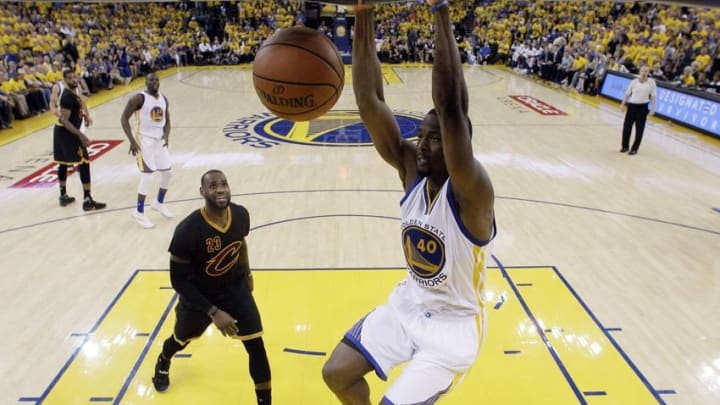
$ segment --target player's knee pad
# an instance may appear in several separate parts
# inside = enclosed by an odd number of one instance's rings
[[[78,171],[80,175],[81,183],[84,184],[88,184],[91,182],[90,167],[89,163],[85,162],[87,163],[81,163],[78,167]]]
[[[138,193],[142,195],[147,195],[149,191],[151,183],[152,183],[152,173],[141,172],[140,181],[138,189]]]
[[[256,338],[246,341],[242,341],[248,353],[249,359],[249,368],[251,376],[255,384],[271,381],[271,375],[269,363],[262,338]]]
[[[171,170],[164,170],[160,172],[161,177],[160,180],[160,188],[163,189],[168,189],[171,177],[172,177]]]

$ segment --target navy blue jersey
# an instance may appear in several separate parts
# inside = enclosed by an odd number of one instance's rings
[[[69,120],[75,127],[79,129],[82,123],[81,108],[81,104],[78,96],[71,90],[65,88],[62,93],[60,99],[60,107],[63,109],[68,109],[70,112]]]
[[[187,304],[198,309],[204,310],[206,306],[188,294],[183,294],[183,289],[180,283],[186,285],[190,284],[209,301],[240,293],[250,293],[247,287],[249,270],[247,262],[242,253],[246,255],[245,238],[249,232],[250,223],[248,211],[242,206],[230,203],[227,209],[229,217],[226,226],[222,228],[208,219],[203,208],[194,211],[177,225],[168,251],[175,257],[190,261],[190,269],[180,274],[171,274],[173,286]]]

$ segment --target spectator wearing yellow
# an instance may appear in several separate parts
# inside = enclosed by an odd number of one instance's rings
[[[698,71],[705,71],[709,70],[711,62],[712,62],[712,58],[709,54],[708,48],[707,46],[703,46],[695,60],[698,64]]]
[[[693,68],[690,66],[686,66],[683,70],[683,72],[680,78],[680,85],[683,87],[691,88],[695,87],[696,83],[695,77],[693,75]]]

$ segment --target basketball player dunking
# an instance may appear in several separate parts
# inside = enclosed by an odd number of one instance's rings
[[[468,116],[468,96],[457,45],[452,32],[447,0],[428,2],[434,17],[436,47],[433,68],[432,96],[435,108],[426,113],[415,145],[403,139],[391,110],[384,102],[380,65],[375,50],[372,7],[359,6],[357,10],[352,72],[354,89],[361,116],[381,157],[397,170],[406,193],[401,202],[401,225],[402,247],[406,259],[407,277],[391,292],[388,303],[375,308],[348,331],[323,368],[323,376],[328,386],[343,404],[370,404],[369,387],[363,376],[372,370],[384,380],[395,366],[408,362],[403,372],[384,394],[381,404],[431,404],[450,389],[455,378],[467,372],[476,359],[484,327],[484,303],[481,295],[490,242],[495,236],[493,187],[486,171],[472,154],[471,125]]]

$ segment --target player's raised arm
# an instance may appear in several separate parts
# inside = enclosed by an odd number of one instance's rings
[[[442,135],[442,146],[448,173],[452,182],[454,195],[459,205],[463,222],[474,236],[481,239],[489,238],[492,226],[494,194],[490,179],[481,164],[474,158],[471,139],[471,126],[468,116],[468,94],[457,44],[453,34],[449,11],[448,0],[429,0],[434,19],[436,44],[434,57],[432,79],[432,95]]]
[[[390,108],[385,103],[383,88],[383,79],[379,60],[376,53],[373,23],[373,6],[358,5],[356,10],[355,34],[353,44],[353,59],[352,66],[353,88],[361,117],[372,138],[375,147],[383,159],[397,169],[405,187],[412,183],[416,175],[416,159],[415,146],[410,142],[402,139],[399,127]]]

